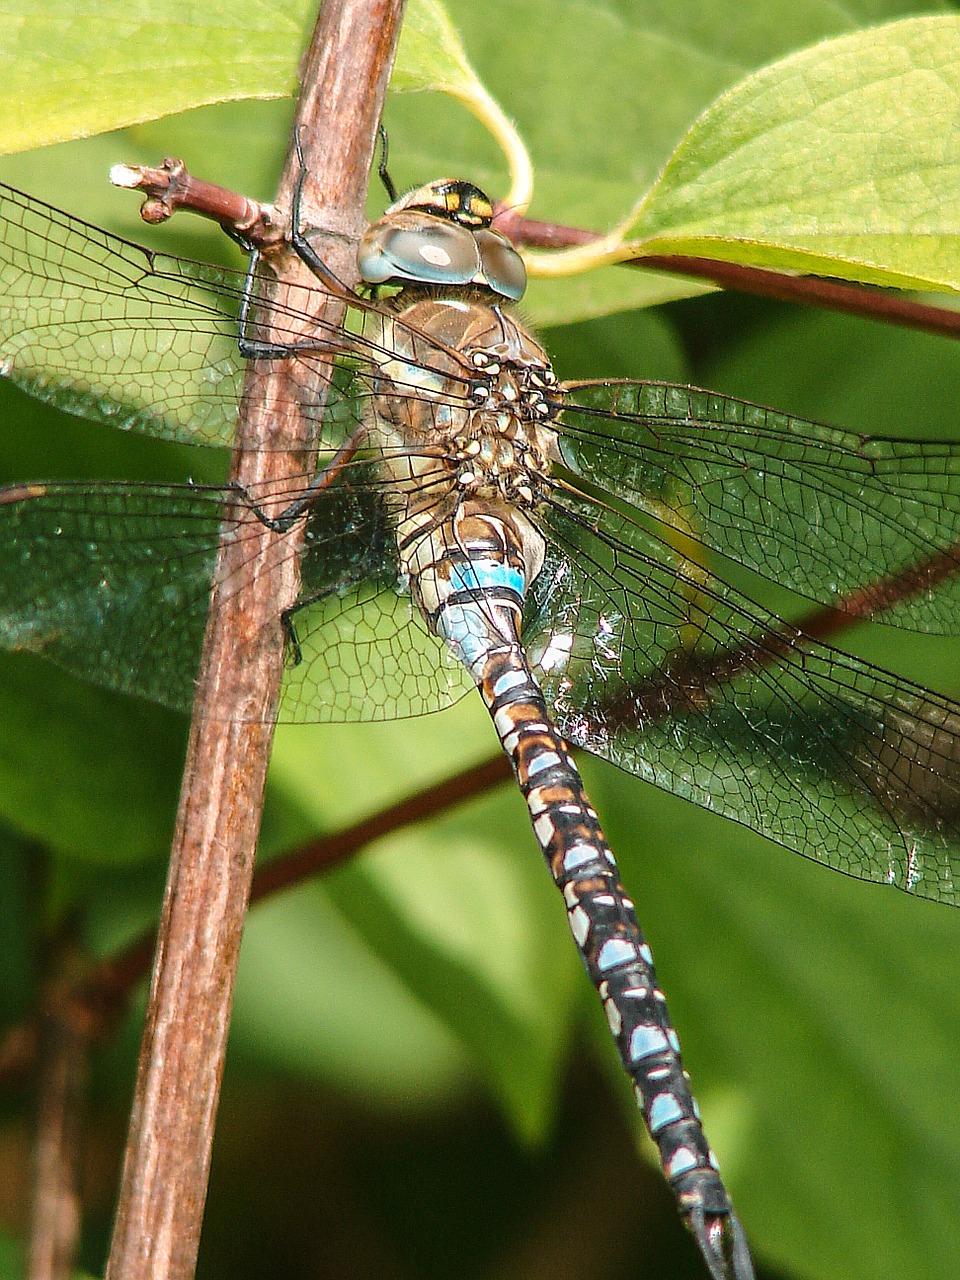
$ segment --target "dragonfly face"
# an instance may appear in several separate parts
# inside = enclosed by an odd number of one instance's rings
[[[695,388],[630,380],[558,384],[543,350],[506,307],[523,292],[522,263],[489,226],[486,200],[468,184],[441,182],[410,196],[365,234],[359,257],[365,279],[401,285],[395,300],[355,300],[361,332],[316,332],[316,351],[348,348],[321,432],[321,464],[358,430],[366,446],[304,510],[303,593],[295,623],[300,661],[289,668],[285,714],[293,718],[367,718],[434,711],[478,682],[515,768],[547,858],[684,1211],[704,1242],[731,1214],[688,1104],[671,1030],[649,1010],[662,997],[602,833],[580,787],[566,744],[578,745],[841,871],[953,904],[960,901],[960,706],[821,643],[826,620],[884,609],[884,619],[916,631],[960,632],[960,446],[864,438]],[[103,422],[199,444],[229,444],[243,371],[235,340],[244,275],[152,255],[5,188],[0,189],[0,362],[27,390]],[[0,642],[36,650],[80,675],[173,705],[189,705],[219,536],[244,536],[230,521],[237,494],[188,486],[40,483],[0,492]],[[734,588],[717,572],[725,559],[796,594],[796,615],[785,623]],[[314,357],[301,342],[291,353],[308,383]],[[460,675],[442,656],[447,646],[465,662]],[[742,1249],[736,1267],[714,1275],[748,1275]]]
[[[471,183],[443,178],[408,194],[391,206],[383,217],[369,227],[358,247],[358,262],[361,278],[368,283],[423,283],[447,287],[475,284],[514,301],[521,297],[527,284],[524,263],[507,239],[491,229],[493,209],[489,198]]]

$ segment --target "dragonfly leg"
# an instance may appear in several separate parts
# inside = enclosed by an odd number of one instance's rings
[[[238,316],[238,348],[243,359],[284,359],[300,353],[347,352],[350,344],[340,341],[332,341],[326,337],[309,337],[293,341],[275,342],[249,337],[249,312],[253,303],[256,266],[259,259],[259,250],[253,248],[245,279]]]
[[[284,639],[284,646],[290,657],[291,665],[295,667],[300,666],[303,660],[302,650],[294,619],[297,614],[331,595],[333,589],[328,589],[316,593],[283,610],[280,616],[280,621]]]
[[[260,522],[272,531],[282,534],[288,532],[295,522],[307,513],[318,495],[325,490],[339,478],[353,459],[366,433],[366,428],[361,426],[356,429],[328,463],[316,474],[300,495],[276,516],[270,516],[242,485],[234,483],[231,488]]]
[[[300,169],[294,190],[291,214],[290,244],[296,254],[304,263],[330,290],[336,296],[350,302],[363,302],[359,295],[341,280],[327,265],[303,232],[301,212],[303,187],[306,173],[298,130],[294,136],[295,145]]]
[[[345,576],[342,580],[310,594],[282,611],[280,617],[280,622],[283,634],[285,647],[291,666],[296,667],[300,666],[303,660],[301,643],[294,619],[301,613],[339,593],[356,582],[356,577]]]
[[[347,351],[349,345],[309,338],[283,343],[253,339],[248,336],[248,323],[259,251],[253,248],[244,286],[238,320],[239,326],[238,344],[241,355],[248,359],[283,358],[300,352]],[[301,211],[303,186],[306,174],[298,133],[295,142],[300,169],[295,186],[291,215],[290,246],[311,272],[321,280],[333,295],[350,303],[363,305],[365,300],[331,271],[303,232]]]
[[[378,175],[391,203],[395,204],[398,199],[398,193],[388,169],[388,134],[382,120],[378,128],[378,135],[381,145],[381,154],[378,166]]]

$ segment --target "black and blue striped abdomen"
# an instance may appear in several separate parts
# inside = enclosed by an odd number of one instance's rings
[[[547,865],[564,898],[569,926],[593,984],[600,995],[625,1068],[633,1081],[636,1097],[682,1211],[716,1280],[748,1280],[753,1274],[745,1237],[733,1210],[702,1127],[663,993],[658,986],[651,954],[595,811],[587,799],[578,769],[549,712],[519,639],[532,525],[521,515],[486,512],[474,504],[455,524],[453,535],[444,542],[458,549],[428,569],[429,591],[417,590],[435,601],[427,621],[472,673],[513,767]]]

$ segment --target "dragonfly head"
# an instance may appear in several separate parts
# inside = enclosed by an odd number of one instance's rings
[[[357,250],[361,278],[370,284],[420,284],[451,288],[476,285],[509,300],[519,300],[526,287],[526,273],[522,260],[507,238],[491,228],[493,209],[490,199],[476,185],[462,180],[440,179],[406,194],[367,229]]]
[[[493,207],[490,198],[474,184],[461,179],[439,179],[406,193],[387,210],[387,217],[401,210],[414,210],[440,217],[471,229],[491,227],[493,215]]]

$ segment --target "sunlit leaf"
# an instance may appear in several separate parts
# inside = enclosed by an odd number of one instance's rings
[[[699,255],[781,270],[810,272],[903,288],[960,289],[960,155],[952,152],[953,125],[960,103],[960,17],[911,19],[827,41],[766,68],[719,98],[693,126],[631,218],[610,239],[585,251],[583,256]]]

